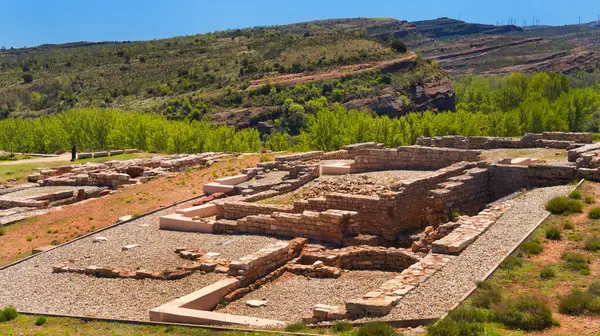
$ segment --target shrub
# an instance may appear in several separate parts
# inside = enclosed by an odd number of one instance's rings
[[[381,322],[370,322],[372,323],[367,323],[360,327],[357,332],[355,336],[393,336],[398,335],[395,329],[389,325],[385,323]]]
[[[587,290],[588,294],[595,297],[600,297],[600,281],[596,281],[590,285]]]
[[[591,209],[590,210],[588,213],[588,218],[593,219],[600,219],[600,207],[596,206]]]
[[[578,315],[582,314],[585,310],[590,301],[590,297],[586,295],[583,291],[577,289],[573,289],[571,293],[567,295],[560,298],[559,307],[559,312],[566,314],[573,315]]]
[[[585,196],[584,201],[587,204],[591,204],[595,203],[595,198],[592,196]]]
[[[582,212],[583,204],[579,201],[565,197],[555,197],[546,203],[545,209],[555,215],[564,215],[572,213],[578,213]]]
[[[583,275],[589,275],[590,271],[587,259],[584,255],[580,253],[570,252],[564,252],[561,259],[565,260],[565,268],[569,270],[579,272]]]
[[[489,282],[483,282],[478,285],[478,289],[475,294],[471,299],[471,303],[474,307],[485,308],[489,309],[492,305],[501,301],[503,293],[501,287],[491,285]]]
[[[586,308],[590,313],[595,314],[599,314],[600,312],[600,297],[592,297],[586,306]]]
[[[582,195],[580,191],[576,190],[575,190],[569,194],[568,197],[572,199],[579,200],[583,199],[582,198]]]
[[[552,240],[560,240],[561,238],[561,230],[559,226],[555,225],[552,225],[547,228],[546,227],[545,234],[546,238]]]
[[[564,252],[561,257],[561,258],[567,262],[583,262],[583,263],[587,262],[587,258],[583,254],[574,252]]]
[[[543,249],[542,245],[537,240],[533,240],[531,241],[527,241],[521,244],[520,251],[527,256],[537,255],[541,253]]]
[[[0,237],[6,234],[6,229],[2,228],[0,228]]]
[[[22,75],[23,83],[32,83],[33,79],[33,78],[32,74],[28,73],[26,73]]]
[[[33,239],[33,237],[29,236],[27,238],[26,236],[26,241],[31,242]]]
[[[295,323],[287,325],[285,329],[285,331],[290,332],[296,332],[305,331],[309,329],[307,325],[303,323],[299,322],[300,323]]]
[[[432,325],[427,328],[427,336],[460,336],[465,335],[474,336],[485,335],[485,329],[483,324],[479,323],[473,323],[462,321],[458,321],[447,317],[443,319]]]
[[[525,330],[542,330],[551,327],[553,323],[552,313],[545,303],[532,296],[523,296],[507,300],[493,307],[498,320],[505,325],[510,328]]]
[[[336,322],[333,328],[334,331],[337,332],[342,332],[349,331],[353,329],[353,325],[351,323],[347,322]]]
[[[585,249],[589,251],[595,251],[593,252],[600,250],[600,239],[598,236],[594,235],[586,240],[585,245]]]
[[[540,278],[543,280],[548,280],[554,278],[556,275],[555,270],[550,266],[546,266],[540,273]]]
[[[499,267],[502,269],[509,271],[516,269],[521,267],[523,262],[520,258],[513,256],[509,256],[501,263]]]
[[[574,226],[572,221],[571,220],[567,220],[563,222],[563,229],[567,230],[571,230],[574,229]]]
[[[47,322],[47,318],[43,316],[41,316],[37,318],[35,324],[36,326],[40,326],[44,325]]]
[[[2,310],[0,312],[0,322],[4,322],[16,319],[18,315],[17,311],[16,311],[15,307],[11,306],[7,306]]]

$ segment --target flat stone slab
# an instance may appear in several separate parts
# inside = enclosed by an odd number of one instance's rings
[[[138,244],[128,244],[130,245],[126,245],[122,247],[122,251],[125,251],[140,247],[140,245]]]
[[[259,308],[264,306],[268,303],[267,302],[266,300],[248,300],[246,303],[247,306],[254,308]]]
[[[108,239],[105,237],[96,237],[93,239],[93,243],[97,243],[106,242]]]

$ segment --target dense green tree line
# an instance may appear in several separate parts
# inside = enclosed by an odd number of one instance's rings
[[[25,119],[11,118],[0,121],[0,149],[13,152],[52,153],[56,151],[68,149],[73,143],[83,150],[136,148],[152,152],[185,153],[216,151],[254,152],[261,149],[261,141],[258,131],[251,129],[237,131],[232,127],[222,126],[218,127],[207,122],[202,121],[184,122],[167,120],[164,116],[134,112],[120,112],[115,110],[93,109],[73,109],[56,115],[34,119]]]

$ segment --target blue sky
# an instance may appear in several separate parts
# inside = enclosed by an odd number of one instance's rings
[[[540,18],[542,24],[562,25],[576,23],[581,14],[583,23],[595,20],[600,9],[600,0],[496,0],[492,1],[486,0],[364,0],[360,1],[352,0],[305,0],[301,1],[277,0],[105,0],[0,0],[0,46],[13,47],[33,46],[45,43],[61,43],[73,41],[100,41],[147,40],[253,26],[282,24],[328,18],[360,17],[391,17],[410,21],[435,18],[443,16],[458,18],[459,12],[462,20],[493,24],[500,20],[506,23],[512,17],[520,24],[524,19],[530,24],[533,16]]]

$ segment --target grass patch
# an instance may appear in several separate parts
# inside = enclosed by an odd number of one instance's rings
[[[509,272],[519,268],[523,266],[523,260],[515,256],[509,256],[500,264],[499,268],[500,268]]]
[[[596,314],[600,314],[600,296],[596,295],[596,292],[590,291],[590,288],[586,293],[578,289],[573,289],[570,294],[561,297],[559,304],[559,311],[562,313],[575,316],[580,315],[585,313]]]
[[[572,252],[564,252],[561,258],[565,261],[564,266],[567,270],[578,272],[583,275],[590,275],[590,270],[589,265],[586,256],[580,253]]]
[[[572,230],[574,229],[574,225],[572,221],[571,220],[567,220],[563,222],[563,229],[566,230]]]
[[[347,322],[339,321],[334,324],[333,330],[336,332],[344,332],[349,331],[353,329],[353,325],[351,323]]]
[[[543,280],[548,280],[552,279],[556,277],[556,273],[553,267],[551,266],[546,266],[545,268],[540,271],[540,278]]]
[[[498,321],[510,328],[524,330],[543,330],[551,327],[553,324],[552,312],[544,302],[532,296],[522,296],[513,298],[494,306],[493,310]]]
[[[595,203],[595,197],[587,195],[584,198],[584,202],[587,204],[591,204]]]
[[[562,232],[561,228],[557,225],[551,225],[545,229],[545,236],[547,239],[554,240],[560,240],[561,238],[561,232]]]
[[[18,314],[15,307],[11,306],[6,307],[0,311],[0,322],[5,322],[13,320],[17,318]]]
[[[385,323],[381,322],[370,322],[372,323],[367,323],[361,326],[357,331],[355,335],[358,336],[394,336],[398,335],[395,329],[389,325]]]
[[[7,232],[5,228],[0,228],[0,237],[5,235]]]
[[[538,240],[529,240],[531,241],[526,241],[521,244],[520,248],[520,252],[528,257],[535,255],[539,255],[543,251],[543,247]]]
[[[43,316],[41,316],[37,318],[35,324],[36,326],[40,326],[44,325],[47,322],[47,318]]]
[[[304,323],[299,322],[297,323],[288,324],[284,330],[287,332],[300,332],[310,330],[310,328]]]
[[[568,197],[572,199],[579,200],[583,199],[582,198],[582,195],[580,191],[579,190],[575,190],[569,194]]]
[[[593,219],[600,219],[600,207],[596,206],[591,209],[590,210],[588,213],[588,218]]]
[[[577,200],[572,199],[567,197],[555,197],[546,203],[545,209],[553,214],[558,215],[566,215],[574,213],[578,213],[582,212],[583,208],[583,203]]]
[[[595,252],[600,250],[600,239],[598,236],[594,235],[586,240],[584,248],[589,251]]]
[[[485,308],[489,309],[492,305],[497,303],[501,301],[503,296],[503,291],[499,286],[495,286],[488,282],[483,282],[478,285],[478,289],[471,299],[471,303],[474,307],[481,308]]]

